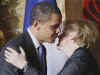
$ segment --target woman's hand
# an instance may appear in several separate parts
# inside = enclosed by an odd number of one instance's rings
[[[20,49],[21,53],[15,52],[17,51],[11,48],[7,48],[7,50],[5,50],[5,58],[6,56],[5,60],[9,63],[15,66],[20,69],[23,69],[25,65],[27,65],[26,57],[25,54],[24,50],[20,47]]]

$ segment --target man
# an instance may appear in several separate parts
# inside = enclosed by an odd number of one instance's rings
[[[62,18],[60,10],[56,7],[55,7],[51,4],[47,2],[41,2],[37,4],[32,9],[30,17],[31,18],[30,20],[30,24],[31,26],[26,30],[28,31],[26,31],[17,37],[9,41],[8,42],[2,50],[0,54],[0,75],[46,75],[41,67],[42,65],[45,66],[46,66],[46,63],[41,65],[40,57],[42,57],[39,54],[38,48],[40,44],[40,43],[44,42],[48,42],[51,43],[55,41],[55,39],[57,36],[60,30],[59,30],[61,19]],[[15,49],[15,51],[13,51],[11,48]],[[24,51],[22,49],[23,47]],[[45,71],[46,73],[46,68]],[[10,47],[9,49],[8,47],[9,47]]]

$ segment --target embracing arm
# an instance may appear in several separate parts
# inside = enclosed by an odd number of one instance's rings
[[[14,66],[6,61],[5,58],[5,54],[4,56],[6,48],[5,46],[1,51],[0,54],[0,75],[18,75],[17,71],[18,69]]]
[[[32,74],[36,75],[40,75],[40,71],[39,73],[37,69],[36,71],[36,68],[34,68],[28,65],[28,63],[26,59],[26,56],[24,51],[21,47],[19,48],[20,52],[19,54],[15,49],[7,47],[7,48],[4,52],[5,59],[3,60],[10,65],[11,65],[16,68],[16,71],[13,71],[16,73],[12,74],[14,73],[10,74],[6,74],[9,75],[34,75]],[[8,70],[12,72],[13,70],[13,68],[9,69]],[[4,75],[6,75],[5,73]],[[6,65],[6,67],[7,67],[7,66]],[[3,74],[2,73],[2,75],[3,75]]]

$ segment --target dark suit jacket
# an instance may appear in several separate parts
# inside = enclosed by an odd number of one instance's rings
[[[40,68],[37,55],[36,50],[33,43],[32,42],[32,41],[27,31],[23,33],[12,40],[8,41],[8,42],[3,48],[0,53],[0,75],[41,75]],[[19,49],[20,45],[25,51],[27,60],[29,64],[28,63],[28,68],[26,72],[23,72],[23,70],[20,70],[14,66],[8,63],[4,60],[5,58],[4,53],[7,47],[10,47],[16,49],[14,50],[18,50],[16,51],[20,53]]]
[[[69,59],[66,63],[63,69],[62,70],[58,75],[99,75],[99,71],[98,66],[96,60],[91,54],[87,48],[78,48]]]

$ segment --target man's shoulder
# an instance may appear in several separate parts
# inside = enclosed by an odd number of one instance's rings
[[[8,40],[2,48],[2,50],[6,49],[8,47],[16,49],[19,45],[23,43],[24,39],[23,41],[24,33],[22,33],[16,36],[10,40]]]
[[[6,45],[13,44],[17,44],[19,41],[20,43],[24,36],[24,33],[22,33],[18,35],[13,38],[6,43]]]

